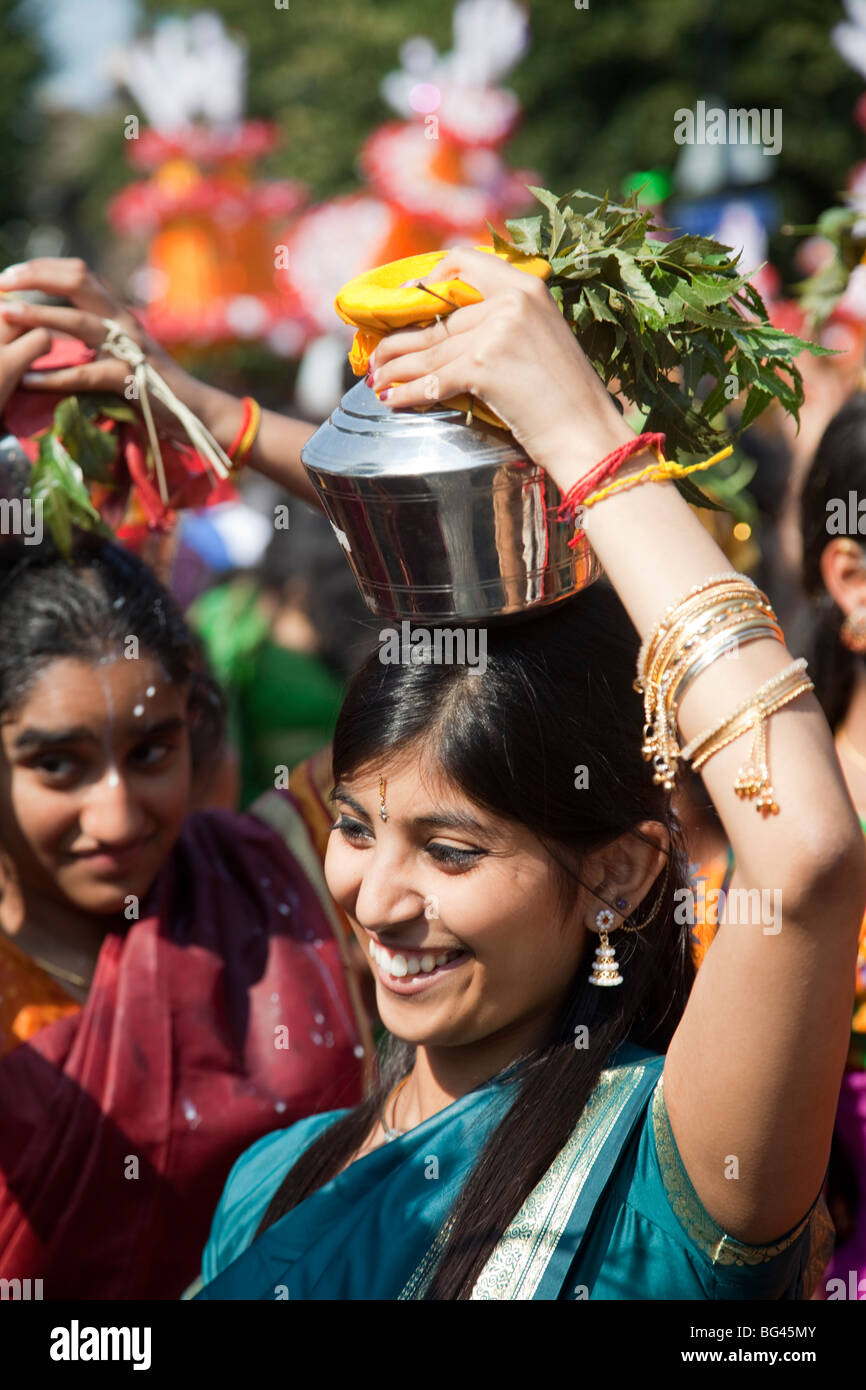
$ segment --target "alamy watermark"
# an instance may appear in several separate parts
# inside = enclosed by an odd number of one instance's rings
[[[689,888],[677,889],[674,894],[674,921],[678,924],[718,926],[724,912],[725,923],[737,925],[761,925],[764,935],[776,935],[782,930],[782,889],[706,889],[706,880],[699,880],[699,892]]]
[[[408,620],[403,620],[399,631],[395,628],[383,628],[379,634],[379,659],[382,664],[418,665],[423,664],[465,665],[475,674],[482,674],[486,669],[487,659],[486,628],[413,628]]]
[[[847,1281],[841,1277],[831,1278],[825,1282],[826,1301],[843,1300],[862,1301],[866,1300],[866,1278],[861,1278],[858,1270],[848,1270],[847,1275]]]
[[[866,535],[866,498],[860,499],[856,490],[850,489],[847,498],[830,498],[826,503],[827,518],[826,528],[828,535],[841,536],[855,534]]]
[[[55,1361],[124,1361],[133,1363],[133,1370],[148,1370],[151,1365],[151,1349],[152,1331],[150,1327],[130,1327],[80,1326],[78,1319],[73,1319],[69,1327],[61,1325],[52,1329],[49,1356]]]
[[[23,1279],[15,1278],[9,1279],[0,1277],[0,1300],[27,1301],[35,1300],[39,1301],[43,1299],[43,1278],[32,1279],[28,1277]]]
[[[15,498],[11,499],[0,499],[0,535],[5,536],[13,535],[23,537],[25,545],[41,544],[43,536],[43,499],[36,500]]]
[[[761,144],[765,156],[778,156],[782,147],[782,108],[756,108],[707,108],[706,101],[699,100],[694,111],[688,108],[679,108],[674,113],[674,141],[679,145],[716,145]]]

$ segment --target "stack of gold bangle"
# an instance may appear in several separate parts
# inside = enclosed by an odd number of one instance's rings
[[[755,736],[750,760],[740,770],[734,786],[738,796],[756,799],[756,808],[765,815],[779,812],[767,767],[765,718],[813,685],[804,674],[806,662],[797,662],[765,684],[724,719],[681,750],[676,718],[681,699],[693,680],[724,654],[766,636],[783,643],[784,638],[767,596],[748,578],[733,572],[713,577],[696,586],[668,610],[641,646],[635,689],[644,695],[644,759],[653,761],[654,782],[672,791],[679,760],[690,761],[696,771],[716,752],[742,734],[753,729]]]

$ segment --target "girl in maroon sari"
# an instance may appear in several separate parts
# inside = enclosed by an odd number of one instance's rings
[[[269,792],[248,816],[213,810],[187,815],[198,776],[219,759],[220,707],[179,611],[143,563],[102,538],[79,536],[71,566],[46,543],[0,542],[0,1278],[42,1280],[43,1298],[176,1297],[196,1274],[214,1208],[233,1161],[255,1138],[313,1112],[353,1105],[359,1098],[369,1036],[340,919],[327,897],[300,802],[289,793]]]

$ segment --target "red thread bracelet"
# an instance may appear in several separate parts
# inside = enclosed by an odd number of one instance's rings
[[[569,489],[557,511],[557,519],[567,522],[572,521],[578,507],[597,487],[600,482],[616,473],[623,463],[636,454],[652,449],[662,456],[666,441],[665,434],[647,432],[612,451]]]

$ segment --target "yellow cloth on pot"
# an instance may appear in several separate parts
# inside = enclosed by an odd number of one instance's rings
[[[484,298],[478,291],[460,280],[428,281],[433,295],[408,281],[428,280],[435,267],[450,252],[443,250],[400,259],[374,268],[354,278],[341,288],[335,300],[335,309],[341,319],[357,329],[348,358],[355,376],[367,374],[370,356],[381,339],[393,330],[410,326],[425,327],[458,308],[481,302]],[[518,252],[499,252],[490,247],[478,247],[541,279],[548,279],[552,267],[545,259]],[[459,395],[441,404],[466,412],[500,428],[507,428],[499,417],[468,395]]]

